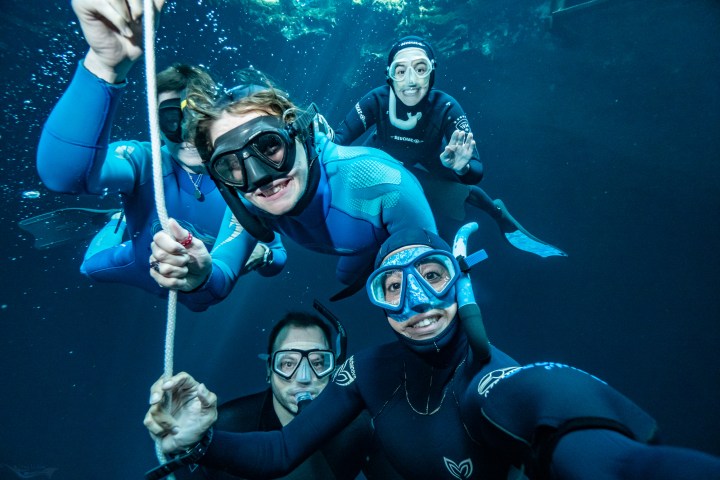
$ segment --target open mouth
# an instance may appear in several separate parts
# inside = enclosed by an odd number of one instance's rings
[[[259,189],[256,194],[259,196],[266,198],[270,198],[276,195],[285,189],[289,183],[290,183],[291,179],[285,179],[276,181]]]
[[[419,90],[419,89],[414,87],[412,88],[404,89],[403,92],[406,95],[414,95],[418,94]]]
[[[438,323],[441,317],[440,315],[431,315],[420,319],[420,320],[412,324],[405,327],[410,330],[423,330],[433,326]]]

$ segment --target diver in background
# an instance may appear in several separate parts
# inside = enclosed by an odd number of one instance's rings
[[[67,89],[53,110],[44,127],[38,148],[37,167],[41,178],[49,189],[62,193],[101,195],[118,192],[121,196],[127,221],[127,233],[122,217],[111,221],[93,238],[80,270],[92,280],[130,284],[161,296],[168,294],[147,274],[152,236],[161,229],[154,206],[151,145],[147,142],[125,141],[108,144],[112,123],[124,89],[126,75],[141,53],[137,18],[128,22],[119,17],[119,12],[129,12],[123,0],[74,0],[72,4],[90,48]],[[259,267],[261,274],[268,276],[279,273],[285,264],[286,252],[278,237],[268,246],[254,243],[248,247],[253,256],[244,255],[233,237],[216,242],[221,225],[238,233],[242,229],[226,215],[227,206],[212,180],[205,173],[201,159],[193,145],[183,138],[181,98],[188,91],[201,90],[209,95],[214,95],[215,85],[208,73],[195,66],[175,64],[157,74],[159,121],[164,145],[161,151],[165,200],[169,214],[191,234],[185,235],[182,249],[189,251],[213,249],[214,265],[229,275],[238,275]],[[201,294],[191,296],[179,294],[179,301],[194,311],[201,311],[230,292],[208,289]],[[160,269],[159,264],[151,264],[151,268]],[[124,232],[129,240],[122,242]]]
[[[282,475],[315,450],[365,408],[372,417],[378,440],[391,464],[404,478],[436,480],[569,479],[596,480],[625,479],[720,479],[720,458],[690,449],[653,445],[657,435],[657,423],[638,406],[598,378],[570,366],[549,362],[520,365],[489,343],[466,271],[483,256],[452,252],[446,242],[431,232],[415,229],[396,232],[382,246],[365,288],[372,303],[382,308],[398,341],[361,351],[348,359],[337,371],[323,393],[280,433],[229,433],[213,427],[217,413],[216,396],[186,373],[157,381],[151,388],[150,407],[144,423],[164,452],[173,456],[173,461],[222,468],[239,475],[261,478]],[[162,466],[148,472],[146,479],[160,478],[167,470]]]
[[[499,227],[506,241],[517,248],[544,257],[566,255],[563,251],[538,239],[525,230],[510,214],[501,199],[492,200],[487,193],[476,185],[483,177],[483,168],[466,114],[455,99],[443,91],[433,89],[436,65],[434,50],[425,39],[415,36],[408,36],[397,41],[390,50],[387,63],[387,85],[373,89],[358,102],[335,131],[333,141],[341,145],[350,145],[367,131],[372,130],[364,145],[382,149],[400,161],[418,177],[437,219],[444,218],[462,221],[465,217],[465,204],[473,205],[490,215]]]
[[[260,357],[266,360],[266,377],[270,387],[263,391],[230,400],[219,407],[217,427],[230,432],[275,431],[292,422],[299,413],[299,406],[316,398],[327,385],[331,375],[345,359],[346,340],[344,329],[337,319],[330,315],[326,321],[313,314],[301,312],[290,312],[273,326],[268,338],[267,354]],[[382,452],[373,449],[373,429],[367,412],[362,412],[356,419],[284,478],[288,480],[313,479],[344,479],[351,480],[357,477],[361,470],[368,479],[388,480],[397,476],[383,459]],[[177,479],[203,478],[210,480],[235,479],[240,478],[216,469],[201,467],[192,471],[187,467],[175,473]],[[242,375],[237,374],[238,381],[243,381]]]

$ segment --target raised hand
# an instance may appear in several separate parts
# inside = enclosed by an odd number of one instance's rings
[[[450,140],[440,156],[440,160],[444,166],[453,170],[460,175],[465,172],[474,151],[476,143],[473,139],[472,133],[467,133],[461,130],[455,130],[452,135]]]
[[[142,26],[143,0],[72,0],[72,6],[90,48],[84,64],[92,73],[110,83],[117,83],[123,81],[134,62],[142,55]],[[153,0],[157,13],[162,7],[165,0]]]

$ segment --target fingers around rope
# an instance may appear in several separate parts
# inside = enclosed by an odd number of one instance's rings
[[[130,37],[134,34],[130,25],[131,19],[129,13],[125,7],[124,1],[113,0],[109,1],[98,2],[89,9],[85,7],[86,11],[82,13],[96,17],[100,17],[105,21],[109,23],[119,32],[126,37]],[[80,17],[81,12],[80,7],[81,2],[73,2],[76,9],[76,13]]]
[[[203,409],[213,408],[217,401],[217,396],[212,392],[208,390],[204,384],[199,384],[197,390],[197,396],[200,402]]]

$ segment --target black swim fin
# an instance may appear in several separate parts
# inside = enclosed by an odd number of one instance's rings
[[[19,227],[34,236],[34,247],[38,249],[46,249],[89,238],[98,233],[99,230],[105,226],[113,215],[121,211],[120,209],[112,209],[106,210],[82,208],[64,208],[19,221]],[[118,222],[123,221],[121,216]]]
[[[531,234],[511,216],[501,199],[496,199],[492,201],[501,214],[496,221],[506,241],[516,248],[542,257],[557,256],[567,256],[567,253],[552,245],[539,239]]]

